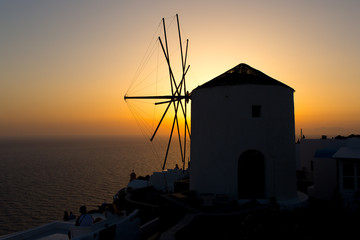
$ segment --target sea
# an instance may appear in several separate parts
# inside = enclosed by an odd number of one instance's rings
[[[155,171],[161,171],[167,142],[161,140],[154,144],[143,137],[115,137],[74,137],[10,139],[0,139],[0,235],[3,235],[24,230],[54,221],[63,219],[64,211],[72,211],[74,215],[79,215],[79,206],[86,205],[88,210],[95,209],[103,203],[111,203],[114,195],[128,184],[132,170],[139,176],[151,175]],[[178,159],[178,154],[170,152],[167,164],[172,169]]]

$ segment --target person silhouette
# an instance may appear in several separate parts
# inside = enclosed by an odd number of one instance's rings
[[[133,169],[130,175],[130,182],[136,179],[136,175]]]
[[[93,223],[94,222],[92,216],[88,214],[87,213],[86,206],[82,206],[80,207],[80,211],[81,215],[77,218],[75,225],[78,226],[91,226]]]
[[[64,211],[64,215],[63,219],[64,221],[68,221],[69,219],[69,215],[67,211]]]
[[[71,210],[68,218],[70,220],[77,218],[76,217],[72,212]]]

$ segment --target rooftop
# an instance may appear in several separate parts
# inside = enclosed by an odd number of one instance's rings
[[[219,86],[242,85],[271,85],[280,86],[292,89],[292,88],[273,78],[272,78],[258,70],[253,68],[246,64],[242,63],[215,78],[198,87],[199,88],[206,88]]]

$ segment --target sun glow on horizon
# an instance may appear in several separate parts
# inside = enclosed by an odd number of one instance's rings
[[[123,3],[55,2],[18,4],[11,1],[0,4],[0,28],[2,35],[0,66],[1,77],[0,98],[0,136],[65,135],[138,135],[143,133],[131,111],[146,111],[148,115],[144,121],[150,126],[151,133],[165,110],[161,105],[155,111],[153,103],[125,102],[122,96],[134,94],[170,94],[169,71],[160,46],[152,45],[151,40],[158,41],[156,37],[162,34],[161,19],[164,14],[169,27],[169,43],[171,63],[177,82],[181,76],[181,60],[176,29],[175,12],[179,12],[183,47],[189,37],[187,85],[188,92],[241,63],[245,63],[282,82],[295,89],[294,97],[296,133],[302,128],[308,136],[359,134],[360,100],[358,96],[360,73],[357,66],[360,61],[360,31],[358,27],[360,3],[352,1],[324,1],[314,2],[306,1],[277,4],[264,1],[244,4],[228,0],[224,2],[201,3],[170,3],[162,0],[154,5],[146,1]],[[152,51],[152,58],[146,59],[148,65],[142,69],[139,83],[132,84],[146,50]],[[168,135],[172,125],[172,113],[164,120],[159,133]],[[156,79],[154,86],[145,82],[152,78]],[[188,112],[190,120],[190,106]]]

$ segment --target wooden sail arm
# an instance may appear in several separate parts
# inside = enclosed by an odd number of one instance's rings
[[[174,95],[173,86],[174,83],[176,88],[176,82],[172,73],[170,62],[169,55],[168,47],[167,36],[165,23],[165,19],[163,17],[162,19],[164,31],[164,33],[166,48],[166,53],[165,51],[160,38],[159,36],[160,43],[163,49],[165,57],[166,57],[169,69],[170,77],[170,83],[172,95],[173,93]]]
[[[156,102],[155,105],[159,105],[173,102],[174,101],[176,100],[166,100],[168,101]]]
[[[177,118],[177,114],[179,107],[179,103],[180,105],[181,101],[179,101],[178,100],[177,105],[175,109],[175,117],[177,130],[178,134],[179,144],[181,156],[182,161],[184,161],[184,157],[182,145],[181,138],[179,123],[178,116]]]
[[[190,138],[191,138],[191,134],[189,126],[187,121],[186,112],[186,103],[185,106],[185,110],[184,107],[181,101],[180,100],[180,105],[182,109],[183,114],[185,117],[185,127],[187,130]],[[192,98],[191,97],[191,96],[188,92],[187,95],[188,93],[187,97],[188,96],[187,100]]]
[[[164,113],[161,118],[161,119],[156,128],[151,138],[150,137],[150,141],[153,141],[154,138],[164,118],[171,104],[171,103],[170,101]]]
[[[178,89],[178,85],[176,83],[175,78],[170,65],[170,59],[166,49],[164,47],[161,39],[159,35],[158,39],[161,46],[166,60],[168,65],[170,77],[171,89],[172,93],[174,93],[173,89],[174,87],[173,87],[174,85],[177,90]]]
[[[177,24],[179,37],[180,49],[181,54],[182,66],[183,71],[184,73],[185,65],[183,54],[182,43],[180,29],[178,14],[176,14]]]
[[[187,95],[181,96],[164,95],[162,96],[129,96],[125,95],[124,98],[124,100],[131,99],[166,99],[175,100],[179,100],[184,99],[189,97]]]
[[[175,123],[175,118],[174,118],[171,130],[169,139],[167,147],[164,161],[162,169],[163,170],[165,169],[167,158],[169,151],[172,137],[174,129]]]

